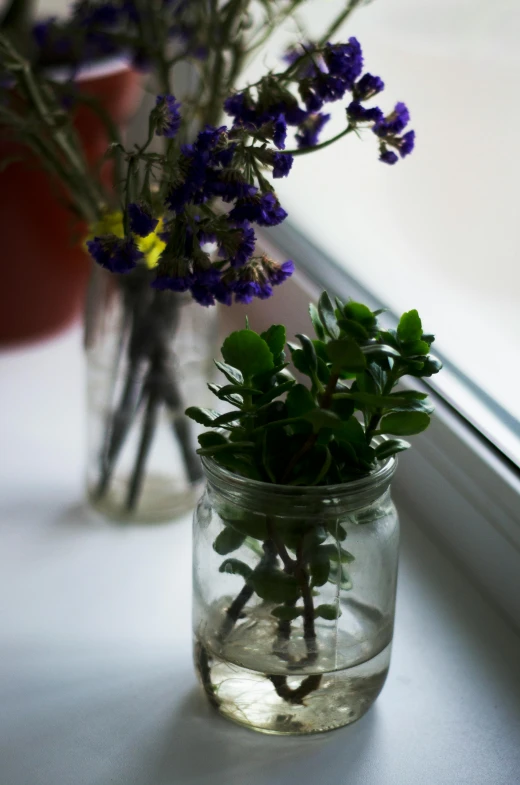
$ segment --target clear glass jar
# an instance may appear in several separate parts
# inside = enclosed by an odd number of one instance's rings
[[[203,474],[199,458],[196,454],[198,427],[184,415],[188,405],[209,406],[212,402],[206,383],[212,377],[218,336],[216,308],[202,308],[187,295],[153,290],[149,284],[149,272],[139,269],[126,276],[115,276],[96,267],[87,300],[85,341],[87,364],[88,448],[87,485],[89,501],[96,511],[111,519],[139,522],[165,522],[192,508],[199,493]]]
[[[303,734],[330,730],[354,722],[368,710],[383,687],[389,667],[393,631],[399,536],[398,516],[390,496],[390,485],[397,463],[392,457],[367,478],[336,486],[296,488],[251,481],[228,472],[209,459],[202,459],[208,484],[194,514],[194,640],[196,669],[209,700],[226,718],[263,732],[275,734]]]

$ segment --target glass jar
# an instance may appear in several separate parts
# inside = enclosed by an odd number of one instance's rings
[[[216,309],[200,307],[186,294],[158,291],[151,288],[148,270],[137,269],[125,276],[115,276],[97,267],[94,272],[87,301],[85,338],[87,365],[88,442],[87,487],[89,501],[96,511],[111,519],[138,522],[165,522],[192,508],[198,495],[203,474],[199,458],[196,454],[198,427],[184,415],[188,405],[211,406],[211,396],[205,382],[211,378],[218,334]]]
[[[196,668],[209,701],[227,718],[260,731],[275,734],[302,734],[330,730],[354,722],[368,710],[383,687],[389,667],[393,631],[399,536],[398,516],[390,495],[390,484],[397,464],[391,457],[368,477],[341,485],[322,487],[295,487],[271,485],[242,478],[218,466],[212,459],[202,459],[208,484],[194,514],[194,643]]]

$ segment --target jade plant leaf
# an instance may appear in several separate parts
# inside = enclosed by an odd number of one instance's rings
[[[223,343],[222,350],[222,355],[226,363],[238,369],[246,380],[256,375],[274,368],[273,355],[266,341],[252,330],[244,329],[230,334]]]
[[[246,535],[230,527],[227,527],[221,531],[213,543],[214,550],[220,555],[225,555],[238,549],[244,542]]]

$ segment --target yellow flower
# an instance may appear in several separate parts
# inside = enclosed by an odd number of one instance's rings
[[[153,233],[144,238],[133,235],[137,246],[144,255],[148,269],[152,269],[156,267],[160,256],[167,244],[158,236],[164,229],[164,223],[162,217]],[[100,219],[89,227],[89,232],[84,243],[85,249],[87,241],[96,237],[109,234],[113,234],[117,237],[124,238],[123,215],[121,211],[113,211],[111,212],[106,212]]]
[[[136,242],[139,249],[145,256],[146,263],[149,269],[153,269],[157,266],[159,258],[166,245],[166,244],[158,235],[164,231],[164,223],[161,217],[155,230],[145,238],[136,237]]]

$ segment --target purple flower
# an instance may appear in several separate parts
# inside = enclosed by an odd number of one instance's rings
[[[195,284],[190,287],[190,291],[194,300],[199,304],[206,307],[210,306],[215,305],[215,297],[212,291],[206,287],[199,284]]]
[[[146,237],[153,232],[158,225],[159,221],[153,217],[150,210],[146,204],[140,202],[138,203],[130,203],[128,206],[128,214],[131,231],[141,237]]]
[[[316,45],[310,41],[296,45],[287,50],[282,59],[290,65],[292,65],[298,60],[302,60],[296,71],[297,76],[300,80],[305,78],[309,78],[315,76],[317,72],[316,63],[317,62],[319,69],[323,71],[323,65],[316,56],[310,57],[316,50]]]
[[[347,89],[352,89],[355,81],[361,73],[363,66],[363,59],[362,50],[360,45],[356,38],[351,37],[347,44],[328,44],[324,52],[324,59],[330,75],[340,77],[345,84]]]
[[[155,112],[156,122],[156,134],[159,136],[164,136],[171,139],[175,137],[180,127],[181,122],[181,118],[179,110],[181,105],[173,95],[158,95],[156,101],[156,108]]]
[[[299,89],[300,94],[306,106],[307,111],[313,113],[320,111],[324,102],[308,84],[301,83]]]
[[[221,274],[217,268],[213,267],[208,267],[210,268],[195,270],[194,273],[196,279],[196,283],[201,286],[212,287],[220,282]]]
[[[229,214],[229,219],[237,224],[246,221],[254,222],[262,226],[274,226],[279,224],[287,217],[287,213],[280,205],[275,195],[268,191],[260,196],[256,195],[251,198],[238,200],[235,206]]]
[[[281,178],[287,176],[293,164],[294,157],[290,154],[278,153],[273,153],[272,157],[273,167],[273,178]]]
[[[267,282],[263,283],[257,283],[258,290],[257,297],[260,299],[267,299],[273,295],[273,290],[271,284]]]
[[[231,266],[236,268],[244,266],[254,253],[256,241],[256,237],[253,228],[246,222],[240,227],[232,228],[230,231],[223,234],[220,240],[219,249],[219,256],[224,257],[228,257]]]
[[[347,108],[347,115],[349,120],[355,122],[377,122],[383,118],[383,111],[377,107],[369,108],[365,108],[358,100],[351,102]]]
[[[218,128],[210,126],[207,126],[199,132],[197,138],[195,145],[196,149],[201,152],[213,150],[219,142],[223,133],[227,130],[226,126],[222,126]]]
[[[287,124],[291,126],[299,126],[304,122],[308,115],[295,101],[293,104],[278,105],[278,109],[283,112]]]
[[[258,297],[260,293],[260,287],[257,282],[244,280],[234,282],[232,287],[235,295],[235,301],[240,303],[247,304],[251,303],[254,297]]]
[[[300,128],[298,133],[295,137],[299,148],[313,147],[318,144],[320,132],[330,119],[330,114],[315,114],[308,117]]]
[[[410,154],[413,150],[415,145],[415,131],[410,130],[399,139],[397,144],[398,148],[400,154],[403,158]]]
[[[393,165],[399,161],[397,154],[392,151],[382,148],[380,155],[379,160],[387,164]]]
[[[267,273],[271,284],[274,285],[279,285],[286,281],[294,272],[295,268],[294,262],[292,260],[288,260],[280,265],[275,262],[271,261],[268,267]]]
[[[257,118],[254,106],[245,93],[237,93],[225,99],[224,106],[225,112],[234,118],[235,124],[254,125],[257,123]]]
[[[228,306],[232,306],[232,292],[229,287],[222,282],[213,287],[212,293],[217,301]]]
[[[340,77],[330,74],[320,74],[315,81],[314,87],[318,96],[326,102],[333,102],[343,98],[347,90],[347,83]]]
[[[216,234],[212,232],[206,232],[205,230],[201,230],[196,233],[201,246],[207,244],[214,244],[217,240]]]
[[[280,114],[276,120],[274,124],[273,142],[277,148],[281,150],[285,149],[285,143],[287,135],[287,124],[284,115]]]
[[[398,135],[404,130],[410,119],[410,114],[405,104],[399,101],[396,105],[392,113],[379,121],[374,125],[373,130],[374,133],[381,138]]]
[[[137,263],[144,259],[144,257],[137,247],[133,238],[119,238],[114,235],[108,235],[100,237],[95,237],[91,240],[87,241],[87,247],[91,256],[99,265],[112,272],[124,274],[129,272],[136,267]]]
[[[220,196],[224,202],[228,203],[236,200],[254,196],[258,189],[253,185],[243,180],[239,172],[235,170],[230,169],[228,170],[212,170],[208,171],[204,189],[206,196]]]
[[[73,16],[80,21],[81,24],[85,26],[114,27],[119,21],[119,10],[115,3],[109,2],[95,4],[87,0],[78,0],[73,7]]]
[[[43,48],[49,43],[49,39],[57,19],[54,15],[39,21],[34,24],[32,31],[33,37],[38,47]]]
[[[385,86],[383,81],[380,77],[371,75],[370,73],[366,73],[354,86],[353,93],[356,101],[363,101],[368,99],[383,91]]]

